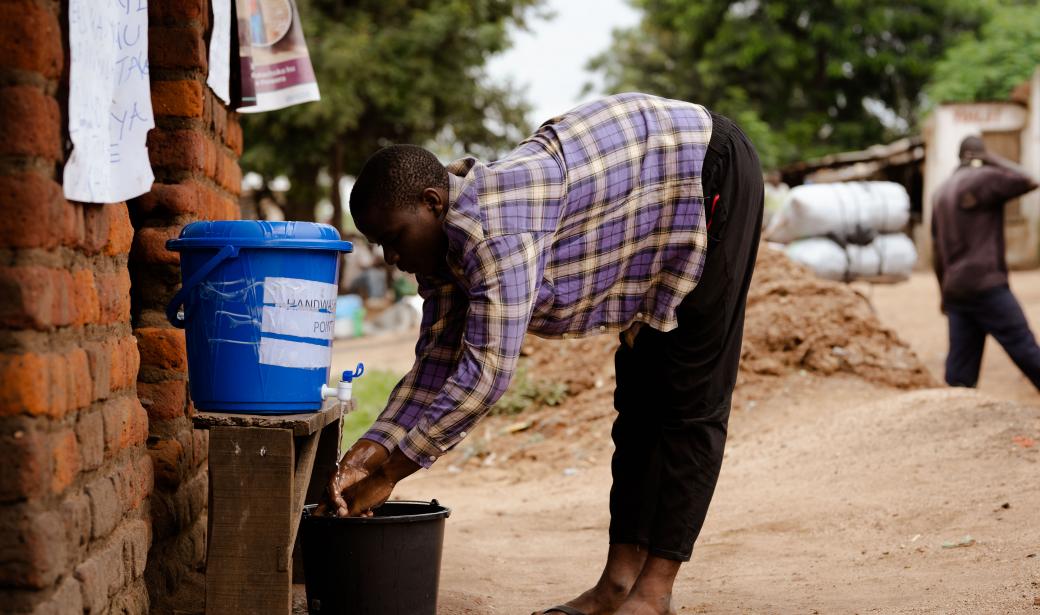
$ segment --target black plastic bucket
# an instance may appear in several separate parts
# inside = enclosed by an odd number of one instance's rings
[[[305,508],[300,530],[309,613],[313,615],[436,615],[436,609],[445,521],[451,511],[434,500],[430,502],[400,501],[387,503],[375,510],[374,517],[341,518],[312,515],[313,505]]]

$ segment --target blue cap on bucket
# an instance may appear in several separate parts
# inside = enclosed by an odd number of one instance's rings
[[[230,245],[240,248],[273,248],[330,250],[352,252],[352,242],[341,240],[338,230],[330,225],[310,222],[291,221],[224,220],[220,221],[202,221],[190,223],[183,228],[178,239],[169,240],[166,245],[167,249],[176,251],[193,248],[220,248]]]

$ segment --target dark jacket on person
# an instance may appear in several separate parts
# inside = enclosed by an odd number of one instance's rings
[[[939,188],[933,201],[932,228],[934,264],[944,300],[970,297],[987,290],[1008,284],[1004,231],[1004,204],[1009,200],[1035,189],[1038,183],[1017,169],[976,160],[962,165]]]

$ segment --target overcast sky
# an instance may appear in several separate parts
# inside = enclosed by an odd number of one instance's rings
[[[487,69],[495,80],[511,79],[524,93],[534,110],[529,120],[535,125],[580,103],[602,93],[601,88],[583,98],[579,96],[584,84],[591,81],[600,82],[584,69],[589,59],[608,48],[613,28],[632,26],[638,22],[639,13],[623,0],[549,0],[545,5],[556,15],[548,20],[537,20],[532,23],[530,31],[513,33],[514,46],[508,51],[490,62]]]

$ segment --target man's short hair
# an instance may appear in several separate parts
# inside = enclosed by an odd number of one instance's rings
[[[441,188],[448,191],[447,172],[436,156],[424,148],[414,145],[401,144],[385,147],[379,150],[366,161],[353,186],[349,200],[351,213],[355,219],[376,208],[415,206],[419,201],[423,190],[427,188]]]
[[[959,158],[962,160],[984,153],[986,150],[985,145],[981,137],[974,135],[963,138],[959,148]]]

